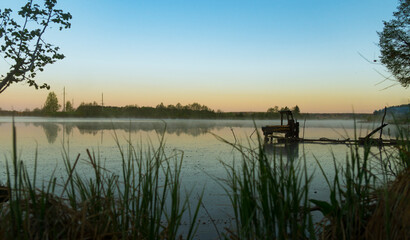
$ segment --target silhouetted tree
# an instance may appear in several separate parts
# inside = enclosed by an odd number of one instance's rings
[[[180,110],[184,107],[179,103],[177,103],[176,106],[177,109]]]
[[[266,111],[269,113],[278,113],[279,111],[279,107],[277,106],[272,107],[274,108],[270,108]]]
[[[58,100],[56,94],[54,92],[50,92],[48,95],[48,96],[43,107],[43,112],[49,113],[53,113],[58,111],[61,106],[58,102]]]
[[[93,103],[86,103],[82,102],[78,107],[75,112],[81,116],[100,116],[102,112],[102,106],[98,105],[98,103],[94,101]]]
[[[173,105],[171,104],[167,106],[167,109],[175,109],[177,108]]]
[[[293,113],[296,114],[300,114],[300,109],[297,104],[292,110]]]
[[[200,111],[202,106],[201,105],[201,104],[195,102],[193,103],[189,105],[188,104],[188,109],[195,111]]]
[[[165,109],[166,108],[164,104],[162,103],[164,102],[162,102],[155,107],[158,109]]]
[[[68,112],[74,112],[75,110],[71,102],[69,101],[67,101],[65,105],[65,111]]]
[[[382,32],[378,32],[380,38],[379,40],[379,44],[381,52],[380,60],[394,76],[403,87],[408,87],[410,83],[410,12],[410,0],[401,0],[397,12],[394,12],[394,19],[384,23],[384,27]]]
[[[282,111],[289,111],[290,109],[286,106],[284,107],[283,107],[279,110]]]
[[[45,42],[44,35],[47,29],[56,24],[59,30],[70,28],[71,25],[69,21],[72,17],[70,13],[65,13],[61,10],[55,9],[58,0],[44,0],[43,6],[38,5],[32,0],[28,0],[26,4],[18,11],[18,15],[21,19],[20,21],[12,18],[12,10],[8,8],[0,11],[0,40],[2,43],[0,49],[0,55],[9,61],[11,65],[7,74],[0,77],[0,94],[13,83],[25,81],[31,86],[37,88],[45,88],[49,89],[49,85],[45,83],[39,86],[34,79],[37,71],[43,71],[45,66],[53,63],[58,60],[63,59],[64,55],[59,53],[59,48],[49,43]]]
[[[194,103],[187,105],[186,108],[193,111],[210,111],[212,110],[208,107],[204,105],[202,105],[198,103],[194,102]]]

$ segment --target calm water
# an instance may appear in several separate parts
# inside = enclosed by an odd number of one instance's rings
[[[105,162],[105,167],[115,173],[121,175],[121,160],[119,151],[114,139],[115,133],[125,149],[129,138],[136,145],[146,147],[150,140],[155,147],[159,144],[158,136],[165,131],[166,148],[170,153],[175,149],[182,150],[184,154],[184,159],[181,177],[185,188],[193,190],[191,197],[195,199],[205,187],[204,204],[209,213],[215,220],[220,231],[225,227],[230,227],[231,211],[229,202],[222,188],[215,182],[214,178],[224,178],[226,174],[221,162],[230,163],[235,159],[239,159],[239,155],[228,145],[216,139],[211,133],[224,138],[232,142],[240,142],[244,144],[253,144],[258,140],[253,121],[237,120],[169,120],[164,121],[148,119],[72,119],[20,117],[15,119],[17,131],[17,146],[19,157],[31,170],[34,165],[35,152],[38,151],[38,177],[46,180],[55,169],[57,177],[62,175],[64,171],[62,160],[63,148],[73,161],[79,153],[82,160],[87,160],[86,149],[93,151]],[[328,175],[332,177],[333,168],[332,153],[340,163],[345,161],[349,148],[343,145],[296,144],[287,148],[283,145],[267,145],[268,150],[272,155],[274,146],[277,152],[281,152],[284,157],[291,155],[297,159],[305,155],[309,172],[314,174],[310,196],[320,199],[326,199],[327,187],[316,163],[316,159],[320,162]],[[337,139],[354,138],[354,120],[308,120],[301,132],[306,138],[317,138],[324,137]],[[5,161],[11,159],[12,139],[12,126],[10,117],[0,117],[0,181],[5,182],[6,177]],[[198,232],[203,238],[214,237],[215,231],[206,212],[202,209],[200,215],[201,227]],[[358,136],[364,136],[377,126],[369,123],[357,123],[356,132]],[[279,121],[256,121],[256,125],[259,132],[262,125],[279,124]],[[91,170],[83,161],[81,169],[84,176],[91,174]],[[384,134],[394,136],[394,125],[384,129]],[[301,121],[301,128],[305,125]]]

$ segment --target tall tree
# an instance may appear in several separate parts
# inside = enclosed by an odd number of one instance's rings
[[[296,106],[292,108],[292,112],[297,115],[298,114],[300,114],[300,109],[297,104]]]
[[[290,109],[286,106],[284,107],[283,107],[279,110],[282,111],[289,111]]]
[[[54,92],[50,92],[47,97],[47,98],[43,107],[43,112],[49,113],[53,113],[58,111],[61,106],[58,102],[58,100],[56,95]]]
[[[401,0],[397,10],[398,11],[393,13],[394,19],[384,23],[384,27],[382,32],[378,32],[379,36],[379,44],[381,52],[380,60],[394,76],[403,87],[408,87],[410,83],[410,0]]]
[[[11,84],[24,81],[36,88],[45,88],[49,89],[49,85],[45,83],[38,85],[34,79],[37,71],[43,71],[45,66],[64,58],[63,54],[59,53],[59,47],[53,45],[47,42],[44,36],[45,33],[51,26],[56,25],[59,30],[70,28],[71,25],[69,21],[72,17],[70,13],[66,13],[56,8],[57,0],[41,0],[43,3],[41,7],[37,2],[41,1],[27,0],[27,3],[17,12],[18,20],[13,19],[12,10],[8,8],[0,11],[0,56],[9,61],[11,65],[7,74],[0,76],[0,93],[4,92]]]
[[[69,101],[67,101],[65,105],[65,111],[68,112],[74,112],[75,110],[71,102]]]
[[[279,107],[277,106],[272,107],[274,108],[270,108],[266,111],[269,113],[278,113],[279,111]]]

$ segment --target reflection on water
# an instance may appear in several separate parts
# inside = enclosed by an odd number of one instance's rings
[[[34,126],[39,127],[39,126],[42,127],[46,136],[48,143],[54,143],[56,140],[58,136],[58,134],[61,130],[59,125],[54,123],[33,123]]]
[[[17,124],[40,126],[46,131],[51,134],[50,137],[55,135],[56,128],[55,124],[59,126],[60,130],[64,128],[65,134],[71,134],[74,129],[78,129],[80,134],[88,134],[97,135],[100,131],[109,130],[121,130],[133,133],[140,131],[154,131],[161,134],[166,126],[166,134],[175,134],[178,136],[185,134],[192,136],[199,136],[214,131],[218,131],[224,128],[247,128],[254,129],[266,125],[274,125],[279,123],[279,120],[259,120],[254,122],[247,120],[187,120],[169,119],[164,121],[153,119],[77,119],[29,117],[18,117],[15,119]],[[362,136],[379,126],[379,123],[361,123],[350,120],[310,120],[303,124],[301,131],[301,136],[310,137],[346,138],[347,134],[350,139],[354,137],[354,131]],[[389,125],[384,129],[383,133],[387,136],[395,137],[396,133],[396,129],[393,125]],[[11,122],[11,117],[0,117],[0,126],[10,124]],[[51,128],[48,127],[49,124],[54,124]]]
[[[63,129],[64,127],[65,134],[69,135],[71,134],[74,127],[74,126],[67,124],[63,124]]]
[[[269,155],[275,155],[276,158],[285,157],[286,157],[288,161],[294,160],[299,158],[299,143],[276,144],[269,143],[265,143],[264,146],[265,152]]]
[[[77,121],[68,122],[24,122],[25,127],[32,125],[36,127],[41,127],[48,139],[49,143],[54,143],[57,138],[59,132],[64,129],[65,134],[70,135],[74,129],[78,129],[80,134],[87,134],[96,135],[103,132],[105,130],[122,130],[129,133],[135,133],[141,131],[147,132],[154,131],[159,134],[161,134],[165,131],[166,134],[174,134],[179,137],[182,134],[186,134],[194,137],[206,134],[213,131],[217,131],[227,127],[231,128],[234,127],[253,126],[249,124],[244,124],[240,122],[230,121],[191,121],[187,120],[179,121],[171,121],[169,122],[153,120],[153,121],[132,121],[114,122],[98,121],[92,122],[82,121],[76,122]]]
[[[222,128],[215,125],[205,124],[192,125],[187,122],[183,122],[170,124],[165,124],[165,122],[117,122],[113,123],[105,122],[71,122],[62,124],[66,127],[73,128],[77,128],[81,134],[88,134],[97,135],[100,131],[107,130],[123,130],[126,132],[151,131],[154,131],[158,133],[162,133],[165,129],[166,134],[175,134],[178,136],[184,133],[193,136],[198,136],[206,133],[215,128]]]
[[[132,139],[132,143],[138,146],[140,140],[143,145],[151,139],[155,148],[157,133],[165,132],[166,146],[165,150],[170,152],[176,149],[184,151],[184,157],[181,178],[185,189],[193,189],[192,196],[199,196],[206,187],[203,198],[204,203],[210,215],[215,221],[226,222],[227,216],[233,214],[229,206],[229,201],[223,189],[214,180],[226,178],[226,171],[221,162],[229,164],[242,158],[230,145],[221,142],[212,135],[206,133],[211,132],[231,142],[251,143],[257,145],[255,126],[252,121],[230,120],[168,120],[164,121],[145,119],[138,120],[116,119],[69,119],[47,118],[24,118],[18,117],[16,121],[17,133],[17,147],[20,154],[19,158],[25,163],[30,173],[34,166],[34,158],[38,158],[38,165],[37,169],[38,177],[48,181],[51,173],[55,172],[56,178],[65,170],[61,155],[64,150],[72,161],[77,155],[81,154],[78,170],[81,176],[92,176],[92,170],[85,162],[87,154],[85,150],[89,149],[97,155],[111,173],[122,175],[121,166],[122,162],[119,148],[123,145],[129,147],[127,140]],[[266,152],[271,156],[284,158],[284,161],[305,159],[309,174],[314,173],[318,161],[331,179],[334,168],[333,156],[344,163],[349,148],[345,145],[296,144],[269,144],[265,145]],[[355,132],[353,120],[334,120],[330,121],[310,121],[306,123],[306,128],[303,132],[306,138],[340,138],[353,137]],[[0,117],[0,181],[6,181],[6,161],[11,155],[11,118]],[[328,196],[326,182],[321,174],[316,174],[312,180],[312,194],[318,199],[324,199]],[[373,129],[376,124],[361,124],[356,128],[362,136]],[[213,225],[201,225],[199,232],[214,232]],[[260,126],[279,123],[274,121],[257,121],[256,126],[260,132]],[[201,222],[210,222],[208,213],[201,210],[200,215]],[[117,146],[113,138],[114,129],[118,136],[121,146]],[[394,137],[395,126],[392,126],[390,134]],[[214,234],[207,238],[217,238]],[[224,228],[229,226],[227,224],[219,227]],[[33,153],[38,152],[38,157]],[[383,132],[388,134],[389,130]]]
[[[254,129],[255,127],[251,121],[235,121],[201,120],[197,121],[183,120],[161,121],[153,120],[151,121],[123,121],[119,122],[99,121],[79,121],[57,122],[46,121],[42,122],[23,122],[25,126],[32,125],[36,127],[42,127],[46,135],[50,142],[54,142],[59,131],[64,128],[65,134],[71,134],[74,129],[78,129],[80,134],[89,134],[96,135],[100,132],[106,130],[121,130],[133,133],[140,131],[154,131],[158,133],[163,133],[165,128],[165,133],[170,134],[175,134],[178,136],[185,134],[192,136],[199,136],[214,131],[218,131],[224,128],[250,128]],[[315,129],[314,135],[320,137],[332,137],[332,136],[344,138],[345,136],[353,133],[353,131],[346,132],[346,130],[353,130],[355,126],[351,126],[352,120],[339,126],[333,124],[338,120],[328,121],[320,124],[313,120],[308,127],[306,131],[313,128]],[[359,135],[364,135],[377,126],[374,124],[357,125],[356,133]],[[389,137],[393,137],[396,133],[396,128],[391,125],[385,128],[384,134]],[[256,127],[260,129],[260,126],[276,123],[273,121],[260,121]],[[5,123],[0,121],[0,126]],[[329,136],[329,132],[333,132],[331,136]],[[306,133],[307,137],[309,137],[309,133]],[[354,137],[352,135],[348,137]]]

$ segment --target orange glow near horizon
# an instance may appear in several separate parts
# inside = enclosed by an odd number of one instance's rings
[[[268,108],[276,106],[283,107],[287,106],[291,108],[298,104],[302,112],[315,113],[370,113],[385,106],[389,106],[409,103],[409,99],[401,96],[405,95],[406,89],[399,88],[369,93],[359,90],[350,90],[348,94],[343,91],[328,91],[312,90],[305,92],[301,90],[286,94],[287,91],[272,91],[261,89],[260,91],[256,89],[244,90],[236,89],[236,91],[225,92],[221,90],[201,89],[203,90],[171,88],[158,88],[146,86],[142,88],[123,89],[113,87],[108,91],[104,91],[104,106],[123,106],[128,105],[149,106],[154,107],[162,102],[166,105],[181,103],[183,106],[195,102],[205,105],[216,111],[216,110],[240,112],[265,112]],[[7,110],[16,110],[21,111],[27,109],[41,108],[46,98],[49,91],[45,90],[36,90],[22,84],[12,86],[0,95],[0,108]],[[80,89],[71,89],[66,87],[66,101],[74,101],[75,108],[82,102],[88,103],[96,101],[99,105],[102,100],[101,92],[89,90],[85,91]],[[61,104],[63,100],[63,86],[58,86],[54,85],[52,89],[57,95]]]
[[[410,90],[397,85],[389,88],[390,83],[382,75],[391,76],[386,67],[362,58],[377,59],[381,52],[376,44],[379,40],[378,32],[384,28],[383,21],[388,21],[397,7],[396,1],[311,1],[130,1],[99,1],[97,6],[93,1],[59,1],[59,7],[73,15],[72,28],[62,31],[55,27],[47,30],[47,41],[60,48],[66,58],[46,66],[43,72],[37,72],[35,82],[50,84],[62,105],[65,86],[67,102],[74,100],[74,108],[83,103],[101,102],[104,93],[104,106],[118,106],[133,105],[154,107],[162,102],[166,105],[180,103],[184,105],[196,102],[215,110],[253,112],[264,112],[271,107],[300,107],[301,112],[318,113],[370,113],[383,107],[410,103]],[[0,94],[0,108],[7,110],[20,110],[42,108],[48,94],[47,90],[36,90],[26,84],[13,84],[4,92]],[[15,13],[20,9],[21,1],[1,0],[0,9],[8,7]],[[0,54],[0,75],[5,75],[10,69],[12,61]],[[97,7],[99,11],[89,11]]]

